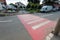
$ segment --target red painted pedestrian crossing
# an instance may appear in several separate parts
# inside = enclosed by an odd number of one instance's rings
[[[32,38],[34,40],[45,40],[46,36],[53,30],[54,26],[56,23],[54,21],[50,21],[50,20],[44,18],[40,18],[40,17],[29,14],[26,14],[22,15],[18,15],[19,20],[20,19],[24,26],[25,27]]]

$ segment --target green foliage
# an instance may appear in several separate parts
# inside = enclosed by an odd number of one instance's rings
[[[29,2],[29,4],[27,6],[27,10],[32,13],[35,12],[39,12],[42,6],[40,4],[36,3]]]
[[[36,9],[40,7],[40,4],[36,3],[34,3],[30,2],[27,6],[27,8],[29,8]]]
[[[40,0],[28,0],[29,3],[28,3],[27,7],[26,7],[28,11],[32,13],[33,12],[39,12],[41,7],[40,2]]]
[[[39,12],[41,11],[38,9],[36,10],[29,10],[30,13]]]
[[[33,10],[28,11],[31,13],[32,13],[35,11]]]
[[[36,3],[40,3],[40,0],[28,0],[28,2]]]
[[[58,1],[56,0],[45,0],[42,2],[46,5],[53,5],[54,3],[58,3],[54,1]]]

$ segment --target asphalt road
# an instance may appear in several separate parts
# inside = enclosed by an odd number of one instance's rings
[[[29,35],[27,31],[24,27],[24,26],[17,17],[16,15],[14,16],[12,16],[0,17],[0,40],[32,40],[31,36]],[[50,20],[56,21],[58,17],[59,19],[60,15],[60,12],[53,12],[49,13],[36,13],[38,14],[34,13],[33,15],[40,16],[38,17],[46,18]],[[52,39],[55,38],[54,36]],[[23,13],[23,12],[22,11],[22,13]],[[59,36],[59,38],[60,38],[60,37]],[[58,38],[58,40],[59,40],[59,39]]]
[[[34,13],[34,15],[44,18],[48,18],[47,19],[55,21],[59,18],[60,18],[60,11],[56,12],[52,12],[48,13],[36,13],[38,14]]]
[[[36,13],[38,14],[34,13],[34,15],[44,18],[54,21],[58,21],[56,20],[60,18],[60,11],[56,12],[54,12],[48,13]],[[60,36],[53,36],[51,40],[60,40]],[[60,34],[59,33],[59,35],[60,35]]]
[[[8,16],[6,17],[0,17],[0,40],[33,40],[31,38],[24,27],[20,21],[17,17],[18,16]]]

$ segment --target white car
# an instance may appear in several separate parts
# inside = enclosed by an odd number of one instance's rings
[[[3,4],[5,3],[0,2],[0,11],[7,9],[5,8],[7,7]]]
[[[43,12],[47,12],[52,11],[53,7],[54,6],[43,6],[40,11]]]
[[[17,8],[11,5],[7,5],[7,9],[8,11],[6,12],[16,12]]]
[[[45,6],[43,6],[40,11],[42,12],[46,12],[55,11],[59,10],[59,7],[53,6],[55,7],[47,5]]]
[[[17,10],[16,9],[15,7],[11,5],[7,5],[7,9]]]

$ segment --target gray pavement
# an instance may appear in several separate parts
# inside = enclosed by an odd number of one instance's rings
[[[59,18],[60,18],[60,11],[56,12],[52,12],[48,13],[36,13],[38,14],[34,13],[34,15],[44,18],[55,21]]]
[[[0,40],[32,40],[31,36],[29,35],[27,31],[24,27],[24,26],[21,22],[17,17],[16,15],[14,16],[12,16],[0,17]],[[58,17],[59,19],[60,17],[60,12],[53,12],[49,13],[36,13],[32,14],[40,17],[45,18],[46,18],[50,20],[56,21]],[[60,36],[55,36],[50,40],[60,40]],[[19,12],[19,14],[23,14],[21,13],[25,14],[22,12],[23,11]],[[26,13],[26,12],[25,11],[25,13]],[[4,22],[3,23],[3,21],[4,21]]]
[[[17,17],[18,16],[9,16],[5,17],[0,17],[0,36],[0,40],[32,40],[30,36],[27,32],[23,25]],[[6,21],[7,20],[13,20],[9,22],[1,22],[2,21]]]
[[[53,21],[57,21],[58,18],[60,18],[60,11],[58,11],[56,12],[45,13],[36,13],[32,14],[43,18],[45,18]],[[53,36],[51,40],[60,40],[60,36]],[[26,14],[26,12],[23,13],[22,11],[22,14]]]
[[[54,36],[50,39],[53,40],[60,40],[60,36]]]
[[[60,11],[58,11],[56,12],[45,13],[36,13],[32,14],[43,18],[45,18],[53,21],[57,21],[58,18],[60,18]],[[60,40],[60,36],[53,36],[51,40]],[[22,12],[22,11],[19,13],[26,14],[26,12]],[[28,14],[28,13],[27,12],[27,14]]]
[[[34,13],[34,15],[44,18],[54,21],[57,21],[58,18],[60,18],[60,11],[56,12],[54,12],[48,13],[36,13],[38,14]],[[60,35],[58,36],[54,36],[50,39],[53,40],[60,40]]]
[[[58,12],[54,12],[46,13],[34,13],[32,14],[40,17],[45,18],[46,18],[50,20],[56,21],[59,17],[60,19],[60,11],[56,11]],[[24,11],[20,11],[19,14],[28,14],[29,12],[22,10]]]

